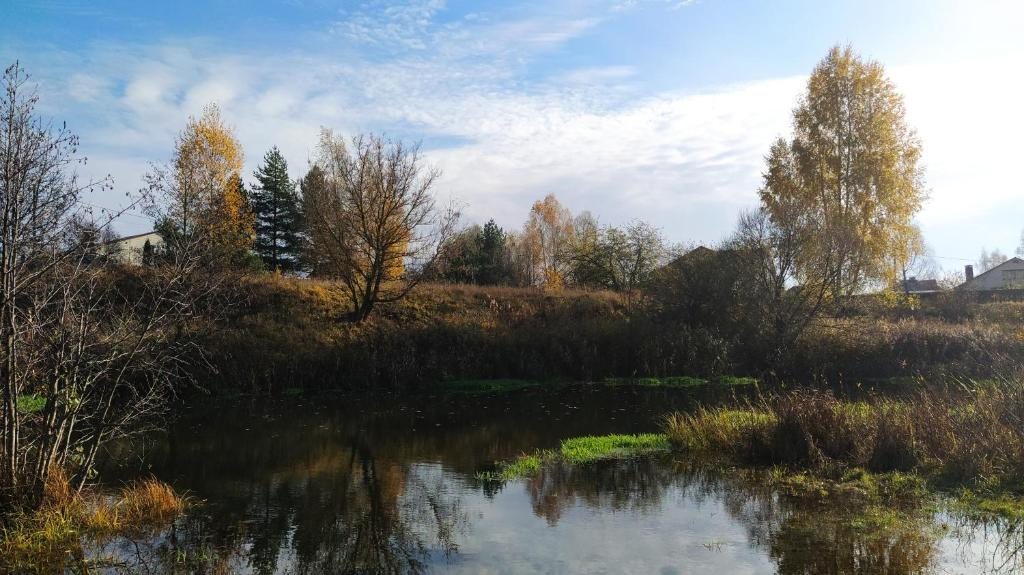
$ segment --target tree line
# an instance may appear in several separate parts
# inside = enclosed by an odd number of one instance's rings
[[[437,207],[433,189],[440,172],[423,164],[418,146],[370,134],[345,140],[326,128],[321,131],[315,158],[303,177],[292,181],[286,159],[276,146],[267,152],[253,175],[255,182],[247,187],[242,179],[242,146],[212,104],[197,118],[191,118],[177,138],[171,163],[156,167],[146,176],[147,209],[165,243],[159,249],[148,247],[142,261],[156,264],[186,244],[197,244],[210,267],[295,273],[340,280],[351,302],[354,320],[365,319],[377,304],[398,300],[423,280],[560,289],[566,286],[613,290],[634,295],[671,253],[659,230],[640,220],[622,227],[602,226],[589,211],[574,215],[551,194],[534,204],[521,231],[504,231],[493,222],[456,229],[458,212]]]

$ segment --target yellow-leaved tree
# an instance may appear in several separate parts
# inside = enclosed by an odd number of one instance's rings
[[[254,239],[254,216],[249,206],[240,174],[243,163],[242,149],[232,131],[223,121],[218,107],[212,103],[206,107],[199,118],[191,117],[176,140],[174,156],[169,168],[155,168],[147,177],[147,184],[155,200],[151,209],[158,221],[158,230],[164,237],[171,255],[178,245],[200,246],[211,264],[236,265],[249,260]]]
[[[541,283],[545,288],[557,290],[564,286],[570,261],[570,248],[574,232],[572,213],[561,204],[552,193],[543,199],[534,203],[520,239],[520,249],[531,257],[529,263],[532,268],[530,276],[531,283]]]
[[[779,140],[773,146],[767,158],[768,167],[760,197],[764,208],[777,226],[804,226],[814,237],[798,262],[798,280],[827,281],[833,295],[847,295],[863,289],[870,284],[891,284],[896,278],[900,265],[920,243],[919,231],[912,221],[925,199],[920,145],[914,131],[905,124],[904,102],[878,62],[863,60],[849,48],[834,47],[809,77],[806,91],[794,111],[794,133],[791,141]]]

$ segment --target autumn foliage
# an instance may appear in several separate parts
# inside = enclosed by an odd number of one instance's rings
[[[176,246],[197,245],[202,247],[211,263],[238,263],[247,259],[254,241],[254,217],[247,200],[241,178],[243,159],[241,146],[231,130],[224,122],[216,105],[206,106],[200,118],[190,118],[176,141],[173,159],[169,168],[156,168],[146,177],[153,200],[150,210],[158,219],[158,227],[172,252]]]

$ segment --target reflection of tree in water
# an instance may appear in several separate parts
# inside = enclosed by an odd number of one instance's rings
[[[1017,518],[999,518],[987,517],[983,519],[964,515],[952,515],[946,517],[950,530],[954,534],[958,554],[965,557],[971,557],[977,565],[987,573],[996,574],[1015,574],[1024,573],[1024,520]]]
[[[931,513],[918,506],[910,505],[894,508],[871,505],[862,499],[835,496],[823,499],[790,496],[777,491],[755,477],[730,477],[724,472],[704,470],[682,464],[677,466],[677,473],[688,494],[699,499],[712,497],[720,499],[726,511],[746,528],[751,546],[765,549],[782,574],[811,573],[891,573],[898,574],[927,572],[933,565],[936,555],[936,543],[942,534]]]
[[[785,495],[750,476],[714,471],[685,463],[670,464],[653,459],[598,463],[586,466],[552,465],[525,482],[535,514],[556,525],[566,510],[580,504],[596,509],[654,511],[661,508],[666,492],[675,488],[696,502],[720,501],[730,516],[745,527],[750,546],[765,550],[784,574],[823,573],[850,574],[896,573],[901,574],[930,572],[935,566],[939,540],[947,534],[930,510],[917,503],[886,507],[868,503],[863,497],[812,499]],[[1021,523],[1006,523],[996,531],[993,523],[966,527],[966,533],[991,535],[989,569],[995,572],[1020,572],[1022,544]]]
[[[618,510],[657,510],[660,506],[664,492],[673,482],[672,474],[666,466],[658,464],[653,458],[618,460],[596,462],[588,465],[578,466],[559,464],[546,466],[534,476],[525,481],[535,515],[546,519],[550,525],[556,525],[565,510],[581,502],[591,508]]]
[[[262,475],[237,493],[228,505],[213,503],[210,509],[187,515],[167,536],[144,546],[148,553],[135,553],[138,543],[122,544],[117,554],[135,563],[136,571],[177,572],[184,564],[191,571],[208,572],[250,570],[264,575],[284,571],[291,573],[416,573],[424,570],[425,562],[432,553],[447,556],[457,551],[455,537],[467,521],[458,504],[443,488],[443,477],[436,466],[399,464],[379,459],[362,436],[353,436],[343,452],[336,443],[327,450],[288,462],[290,467]]]

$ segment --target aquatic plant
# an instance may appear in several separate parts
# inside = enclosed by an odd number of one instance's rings
[[[83,563],[81,546],[87,539],[98,540],[146,529],[159,529],[171,522],[183,512],[189,504],[187,498],[176,493],[169,485],[155,479],[146,479],[131,483],[112,495],[79,491],[73,488],[66,475],[59,471],[52,471],[46,480],[41,506],[32,511],[10,516],[0,532],[0,573],[36,573],[43,574],[63,572],[74,564],[80,572],[88,572],[88,567]]]
[[[1000,485],[1014,490],[1024,475],[1024,388],[1018,382],[977,386],[967,391],[922,391],[905,400],[874,397],[858,402],[843,401],[825,392],[804,390],[791,392],[737,408],[702,409],[692,414],[674,414],[664,421],[667,437],[676,449],[690,453],[722,457],[749,464],[784,465],[802,469],[859,468],[873,472],[912,471],[944,485],[984,482],[988,486],[996,477]]]

